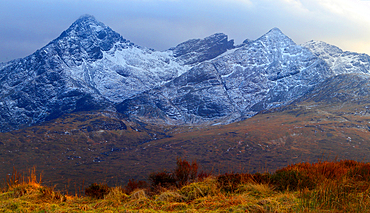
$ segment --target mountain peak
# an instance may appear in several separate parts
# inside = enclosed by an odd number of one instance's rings
[[[275,27],[259,38],[255,41],[260,41],[266,44],[266,45],[270,45],[279,43],[292,44],[296,44],[278,28]]]
[[[343,53],[343,50],[338,47],[335,46],[322,41],[318,41],[312,40],[310,41],[305,43],[301,45],[301,46],[305,47],[309,49],[316,54],[317,53],[322,54],[325,52],[327,52],[333,54],[339,54]]]
[[[93,15],[87,14],[83,14],[85,15],[81,15],[78,20],[95,20],[96,21],[95,17]]]
[[[87,14],[81,16],[70,26],[79,26],[83,25],[88,26],[99,26],[103,28],[107,28],[108,27],[104,24],[98,21],[94,16]]]
[[[102,51],[107,51],[111,49],[116,42],[125,43],[129,43],[129,41],[125,40],[121,35],[114,31],[103,23],[96,20],[94,16],[90,15],[83,15],[78,19],[65,31],[56,39],[51,43],[57,43],[57,47],[64,49],[66,53],[73,49],[77,47],[81,49],[74,51],[80,56],[82,55],[79,53],[85,51],[89,54],[87,60],[94,61],[103,57]]]
[[[264,35],[262,37],[266,36],[271,37],[277,37],[281,38],[283,37],[287,37],[280,29],[275,27],[276,28],[273,28],[270,30]]]
[[[268,32],[277,33],[282,33],[282,32],[279,28],[275,27],[273,28]]]
[[[96,20],[94,16],[90,15],[86,14],[88,15],[84,15],[77,19],[70,27],[67,31],[70,30],[77,30],[75,31],[87,30],[100,31],[104,29],[108,29],[110,27],[108,27],[103,23]]]

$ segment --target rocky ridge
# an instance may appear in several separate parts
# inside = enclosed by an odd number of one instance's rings
[[[1,90],[0,95],[0,130],[8,131],[52,119],[66,113],[78,111],[111,109],[113,104],[172,79],[182,73],[187,71],[188,67],[180,65],[169,52],[159,52],[138,46],[125,39],[117,33],[94,18],[87,15],[80,18],[58,37],[47,45],[26,58],[15,60],[2,65],[0,73]]]
[[[337,75],[356,73],[369,74],[370,55],[346,52],[334,46],[321,42],[312,41],[299,46],[276,27],[256,40],[247,39],[240,45],[234,46],[234,41],[221,33],[215,34],[203,39],[192,39],[182,43],[166,51],[157,51],[143,47],[134,44],[91,16],[85,15],[80,18],[57,38],[44,47],[27,57],[0,64],[0,131],[9,131],[53,119],[71,112],[95,110],[119,112],[128,118],[160,123],[189,125],[198,124],[224,124],[250,117],[263,110],[285,105],[306,94],[322,82]]]
[[[305,48],[296,44],[275,27],[270,31],[255,41],[250,41],[240,46],[230,50],[211,60],[206,61],[194,67],[187,72],[162,86],[138,95],[126,100],[117,107],[118,111],[128,116],[146,120],[151,122],[161,120],[171,124],[195,124],[206,123],[210,124],[229,123],[241,119],[250,117],[263,110],[287,104],[304,94],[318,83],[333,75],[332,71],[324,61]]]
[[[357,53],[348,51],[344,51],[337,47],[326,43],[321,41],[310,41],[301,45],[307,48],[317,56],[324,60],[332,70],[335,75],[351,73],[369,73],[370,67],[370,56],[366,54]]]

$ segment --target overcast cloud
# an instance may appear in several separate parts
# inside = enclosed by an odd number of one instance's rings
[[[352,0],[63,0],[62,0],[1,0],[0,5],[0,62],[8,61],[13,59],[27,56],[57,37],[83,14],[90,14],[136,44],[160,50],[165,50],[191,38],[202,38],[218,32],[226,33],[230,39],[234,39],[236,44],[240,43],[245,39],[256,39],[274,27],[278,27],[288,36],[299,44],[312,40],[320,40],[337,46],[345,50],[361,52],[370,54],[370,1]]]

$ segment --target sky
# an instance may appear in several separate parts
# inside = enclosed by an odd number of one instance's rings
[[[275,27],[279,28],[282,32],[298,44],[313,40],[323,41],[336,46],[344,50],[370,54],[370,0],[0,0],[0,63],[27,56],[44,46],[57,37],[82,15],[89,14],[113,29],[127,39],[138,45],[160,50],[165,50],[189,39],[206,37],[215,33],[224,33],[235,40],[235,44],[239,44],[246,39],[256,39]]]

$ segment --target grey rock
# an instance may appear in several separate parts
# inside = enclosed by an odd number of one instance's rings
[[[344,78],[353,78],[358,73],[368,77],[370,68],[370,55],[346,52],[334,46],[321,42],[312,41],[302,45],[298,45],[276,28],[255,40],[246,40],[241,44],[234,47],[234,42],[221,32],[203,39],[192,39],[166,51],[157,51],[135,45],[89,15],[81,17],[57,38],[44,47],[27,57],[0,64],[0,131],[9,131],[53,119],[71,112],[98,110],[118,111],[130,119],[137,119],[149,122],[185,125],[202,124],[224,124],[251,117],[260,111],[286,105],[314,91],[325,90],[323,82],[340,75],[337,79]],[[106,124],[116,128],[126,128],[121,124]]]
[[[349,73],[337,75],[327,79],[321,83],[317,85],[309,92],[292,103],[297,104],[304,102],[314,102],[325,105],[330,106],[335,106],[337,109],[337,105],[343,106],[343,104],[348,103],[352,105],[370,104],[370,75],[362,73]]]
[[[140,47],[127,40],[102,23],[97,21],[94,17],[87,15],[81,17],[57,38],[30,56],[1,64],[0,77],[0,131],[9,131],[56,118],[63,114],[79,111],[96,110],[116,110],[111,106],[115,103],[164,83],[176,77],[190,68],[186,66],[180,66],[170,52],[159,52]]]
[[[233,49],[213,59],[201,63],[179,77],[162,86],[127,100],[117,106],[118,111],[132,117],[153,122],[159,120],[174,124],[197,124],[228,123],[253,116],[260,111],[284,105],[303,95],[318,83],[333,75],[333,73],[325,62],[307,49],[296,44],[278,29],[274,28],[266,34],[251,43]],[[152,117],[147,115],[155,111]]]
[[[234,40],[228,40],[228,36],[222,33],[218,33],[211,36],[207,37],[203,39],[192,39],[182,43],[171,49],[169,49],[173,51],[173,55],[185,64],[194,64],[206,61],[214,58],[220,55],[225,52],[229,49],[234,49]]]
[[[143,93],[134,98],[125,100],[124,102],[117,105],[117,111],[123,113],[128,116],[137,118],[151,122],[164,122],[170,124],[211,124],[222,121],[233,119],[240,117],[238,110],[236,110],[225,89],[225,86],[218,72],[212,63],[204,63],[193,68],[188,72],[168,83],[162,86]]]
[[[369,73],[370,69],[370,56],[366,54],[355,53],[355,52],[344,51],[337,47],[320,41],[311,41],[303,44],[302,46],[307,48],[311,51],[317,56],[324,60],[330,67],[333,71],[335,75],[350,73]]]

